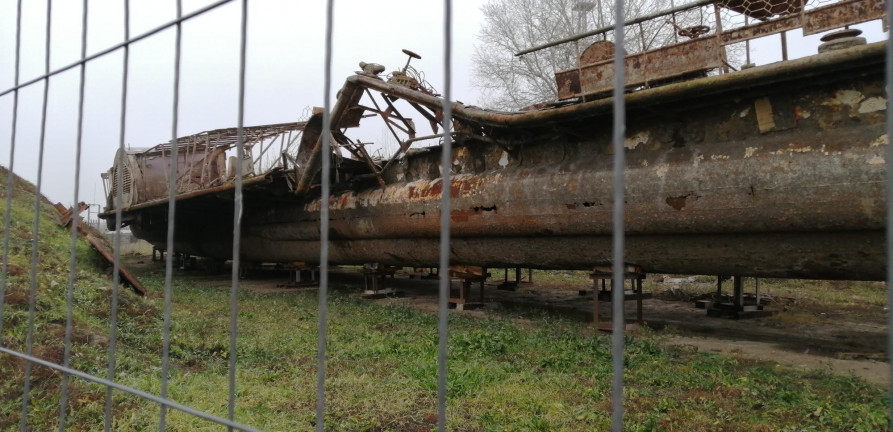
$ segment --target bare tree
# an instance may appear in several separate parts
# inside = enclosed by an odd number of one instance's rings
[[[572,0],[491,0],[481,7],[486,20],[478,36],[479,41],[474,54],[474,84],[482,90],[482,104],[499,109],[516,109],[533,104],[557,99],[557,89],[554,77],[554,72],[574,67],[581,51],[591,43],[602,38],[612,40],[613,34],[582,39],[576,43],[563,44],[518,57],[513,54],[524,49],[610,25],[614,13],[613,2],[609,0],[588,1]],[[673,25],[659,18],[628,28],[625,46],[627,52],[638,52],[671,43],[676,39]],[[625,15],[632,18],[671,8],[673,0],[627,0]],[[676,15],[678,25],[694,25],[705,19],[699,10]]]

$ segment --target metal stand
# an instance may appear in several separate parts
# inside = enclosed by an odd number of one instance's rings
[[[160,249],[154,246],[153,245],[152,252],[152,262],[160,261],[164,261],[164,257],[165,251],[164,249]],[[160,254],[160,258],[156,258],[156,252]]]
[[[177,263],[177,268],[180,270],[190,270],[195,268],[196,258],[190,255],[181,253],[175,253],[175,259]]]
[[[450,267],[450,297],[448,301],[450,305],[458,310],[472,309],[483,306],[484,302],[484,286],[485,282],[490,276],[486,267]],[[478,301],[471,300],[471,288],[474,283],[479,284],[479,292]],[[455,278],[459,283],[458,297],[453,297],[452,283]]]
[[[753,297],[745,295],[742,276],[738,275],[733,276],[733,295],[727,301],[722,292],[722,276],[717,276],[717,292],[714,300],[710,302],[701,302],[698,307],[704,306],[707,310],[707,315],[711,317],[719,317],[736,319],[764,317],[773,315],[773,312],[764,310],[760,301],[759,286],[759,280],[756,278],[755,287],[756,294]]]
[[[439,268],[433,267],[428,269],[428,273],[426,276],[422,276],[422,279],[430,279],[434,280],[439,279]]]
[[[421,267],[417,268],[413,268],[413,271],[407,274],[410,279],[420,278],[421,279],[432,279],[432,274],[436,274],[433,269]]]
[[[364,276],[365,289],[361,296],[364,298],[379,298],[388,295],[396,294],[396,290],[385,286],[386,278],[390,277],[392,280],[398,268],[387,266],[381,266],[376,263],[364,265],[362,272]]]
[[[318,286],[319,282],[319,267],[315,266],[310,266],[302,264],[294,265],[288,267],[287,270],[289,273],[289,279],[287,283],[277,285],[277,287],[305,287]]]
[[[514,281],[509,281],[508,276],[509,272],[509,268],[505,268],[504,281],[496,287],[500,290],[515,291],[521,282],[521,268],[515,268],[515,276]]]
[[[611,269],[606,267],[597,267],[590,275],[590,279],[593,280],[594,305],[593,312],[593,320],[595,328],[602,331],[612,331],[612,323],[609,321],[601,324],[599,313],[599,309],[600,301],[612,301],[614,286]],[[642,285],[646,275],[639,266],[627,266],[624,275],[624,280],[630,280],[630,290],[624,290],[624,302],[629,301],[636,301],[636,320],[626,320],[625,324],[641,324],[643,321],[643,306],[642,301],[647,295],[643,294]],[[610,281],[610,290],[606,290],[606,281]],[[599,282],[601,282],[601,290],[599,290]],[[651,298],[650,294],[646,297]]]

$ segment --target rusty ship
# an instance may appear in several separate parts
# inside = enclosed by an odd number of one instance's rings
[[[123,189],[122,220],[137,237],[166,248],[169,169],[177,167],[175,251],[222,260],[231,259],[235,164],[244,164],[244,213],[240,257],[245,262],[319,262],[321,205],[330,206],[330,261],[334,264],[377,263],[406,266],[433,266],[438,262],[440,199],[443,188],[451,188],[451,263],[470,265],[588,270],[611,261],[612,114],[610,42],[598,39],[581,52],[576,67],[555,73],[559,99],[518,113],[495,111],[453,102],[452,166],[441,166],[443,100],[407,66],[385,77],[381,66],[361,63],[362,71],[346,79],[331,110],[332,130],[323,132],[321,110],[301,122],[244,128],[246,160],[232,157],[237,129],[223,129],[179,138],[176,162],[171,157],[171,143],[124,151],[104,177],[108,186],[104,216],[114,230],[117,191]],[[889,144],[885,129],[887,96],[884,87],[884,42],[867,43],[852,34],[825,43],[816,55],[736,70],[727,62],[725,46],[793,30],[813,35],[884,17],[885,3],[880,0],[851,0],[804,6],[799,1],[699,2],[696,7],[730,10],[750,17],[748,24],[724,28],[680,28],[678,34],[689,38],[627,55],[626,222],[626,261],[650,272],[796,278],[883,280],[885,276],[885,153]],[[367,144],[351,137],[351,131],[367,121],[381,121],[398,140],[399,150],[387,158],[370,157]],[[321,158],[330,158],[332,195],[326,204],[319,199]],[[321,154],[322,134],[331,133],[333,153]],[[682,8],[647,18],[665,21]],[[442,171],[451,170],[451,184],[443,185]]]

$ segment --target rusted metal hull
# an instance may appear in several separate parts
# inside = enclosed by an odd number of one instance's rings
[[[730,235],[655,235],[627,237],[625,261],[638,263],[649,272],[681,274],[715,274],[786,278],[868,280],[880,280],[885,263],[883,231],[860,231],[855,232],[805,233],[777,233]],[[592,270],[593,263],[604,264],[611,261],[611,236],[553,237],[456,237],[451,240],[451,264],[472,263],[489,267],[513,266],[535,268]],[[355,264],[376,262],[387,265],[412,266],[435,266],[439,259],[438,239],[420,238],[332,240],[329,247],[330,262],[334,264]],[[312,240],[271,240],[251,235],[243,237],[243,259],[267,262],[319,262],[319,242]],[[200,235],[183,245],[202,255],[226,258],[228,243],[221,237]]]
[[[884,130],[886,95],[883,88],[883,46],[878,45],[791,62],[785,65],[677,84],[631,95],[627,136],[626,199],[627,261],[651,272],[877,280],[885,278],[884,235],[884,153],[889,142]],[[451,261],[456,264],[587,269],[610,261],[611,209],[610,113],[600,108],[611,101],[596,102],[526,114],[498,114],[457,106],[456,117],[482,128],[487,139],[459,140],[453,157]],[[439,147],[409,155],[381,174],[387,186],[336,187],[331,202],[330,260],[335,263],[377,262],[396,265],[436,265],[438,250],[441,180]],[[285,172],[269,174],[263,186],[246,192],[242,247],[243,261],[318,261],[319,194],[292,194]],[[175,248],[184,253],[230,259],[232,195],[222,191],[179,201]],[[165,205],[136,209],[130,214],[133,233],[159,246],[165,242]],[[408,94],[417,103],[430,105],[430,96]]]

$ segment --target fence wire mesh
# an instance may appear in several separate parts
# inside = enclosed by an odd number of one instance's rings
[[[121,234],[124,187],[113,188],[115,195],[113,279],[110,298],[108,361],[105,378],[71,367],[72,315],[78,264],[77,247],[79,223],[72,223],[65,318],[64,353],[60,364],[33,355],[34,323],[40,257],[42,201],[34,200],[26,342],[23,351],[0,346],[0,353],[26,361],[19,430],[29,430],[28,419],[29,401],[34,365],[49,368],[62,373],[58,429],[66,430],[70,378],[74,377],[106,387],[103,422],[105,431],[114,428],[114,391],[131,394],[160,405],[158,430],[166,430],[169,408],[233,429],[251,431],[258,429],[236,421],[237,388],[240,245],[243,212],[244,164],[236,163],[230,296],[227,418],[216,416],[171,400],[169,390],[172,327],[171,302],[174,292],[175,241],[179,164],[174,162],[168,171],[167,247],[164,283],[164,313],[159,395],[152,394],[116,382]],[[13,86],[0,92],[0,97],[12,97],[9,173],[5,201],[2,273],[0,280],[0,345],[3,341],[4,308],[8,282],[15,161],[20,92],[30,87],[43,87],[36,187],[39,198],[44,178],[44,154],[51,79],[78,67],[79,77],[73,187],[73,204],[83,196],[80,190],[82,133],[88,64],[119,51],[123,52],[118,150],[119,167],[124,164],[131,46],[173,28],[175,32],[175,49],[170,151],[173,162],[178,160],[179,142],[181,47],[182,30],[187,21],[199,17],[231,2],[240,4],[240,35],[236,159],[242,161],[245,157],[244,113],[247,42],[250,33],[247,0],[222,0],[185,14],[178,0],[176,19],[131,38],[130,1],[124,1],[123,41],[88,56],[88,0],[83,0],[80,60],[51,70],[52,2],[47,0],[46,14],[44,71],[39,76],[20,82],[22,2],[18,1],[15,12],[16,26]],[[615,43],[613,55],[616,70],[613,83],[613,287],[623,287],[625,278],[624,249],[625,149],[624,144],[626,121],[624,59],[628,52],[644,51],[678,41],[678,36],[664,16],[627,28],[624,0],[617,0],[613,6],[615,25],[599,34],[610,32]],[[451,169],[443,169],[440,220],[437,382],[437,430],[447,430],[447,404],[448,314],[450,249]],[[320,251],[315,429],[326,430],[326,369],[329,250],[329,199],[331,195],[331,159],[321,158]],[[624,289],[614,289],[612,324],[613,364],[612,429],[623,430],[624,408]],[[452,42],[453,36],[452,1],[443,1],[443,48],[444,78],[442,114],[442,167],[452,165]],[[334,28],[337,22],[333,0],[326,2],[325,30],[323,131],[331,131],[331,84]],[[713,5],[702,6],[672,14],[672,24],[748,25],[747,17],[738,13],[714,14]],[[887,237],[888,302],[893,305],[893,291],[889,284],[893,277],[893,238]],[[887,164],[887,214],[893,214],[893,168]],[[321,154],[331,154],[332,134],[323,132]],[[651,42],[646,44],[644,34],[648,25],[660,27]],[[638,46],[626,44],[626,34],[640,32]],[[123,185],[125,170],[117,169],[112,184]],[[769,2],[749,1],[742,6],[749,11],[752,4],[768,8]],[[887,64],[893,63],[893,48],[887,44]],[[893,73],[887,68],[887,88],[893,84]],[[887,135],[893,135],[893,123],[887,119]],[[887,21],[893,17],[893,8],[887,3]],[[798,12],[772,10],[765,14],[781,14]],[[891,219],[887,217],[887,233],[893,228]],[[279,146],[281,152],[287,137],[283,134]],[[888,353],[893,345],[892,335],[888,340]],[[888,147],[887,159],[893,158],[893,151]],[[893,110],[888,99],[888,117]],[[746,63],[750,61],[749,46]],[[893,326],[893,314],[888,325]]]
[[[127,96],[130,46],[137,41],[148,38],[170,27],[176,27],[177,35],[173,101],[171,151],[176,161],[178,137],[178,118],[181,26],[185,20],[200,16],[230,1],[217,2],[183,16],[181,2],[177,1],[177,19],[130,39],[130,2],[124,2],[124,42],[87,57],[88,11],[89,2],[85,0],[82,7],[80,60],[62,68],[50,70],[53,3],[47,0],[46,10],[44,75],[20,84],[21,37],[23,4],[20,0],[16,6],[15,75],[14,85],[2,93],[13,95],[13,103],[4,228],[2,275],[0,286],[0,344],[2,340],[3,316],[8,279],[11,214],[15,183],[14,168],[19,92],[29,86],[43,84],[43,94],[33,226],[32,230],[27,338],[24,352],[0,346],[0,352],[24,360],[25,366],[19,431],[31,430],[28,419],[33,366],[38,365],[62,372],[58,429],[66,430],[70,376],[101,384],[107,388],[103,421],[105,430],[111,430],[113,423],[113,391],[118,390],[158,403],[160,407],[159,430],[166,430],[166,409],[171,408],[234,429],[252,431],[257,429],[234,421],[235,385],[236,328],[238,280],[238,253],[235,257],[232,300],[229,418],[221,418],[167,399],[170,329],[170,300],[172,293],[174,223],[169,224],[165,285],[165,302],[161,383],[161,395],[154,395],[115,382],[117,355],[117,328],[122,207],[124,187],[117,187],[114,242],[113,283],[110,306],[108,370],[105,378],[70,368],[72,337],[72,320],[77,262],[78,223],[76,213],[71,224],[71,242],[65,318],[64,351],[62,365],[33,356],[34,323],[40,247],[40,215],[43,202],[40,198],[43,184],[43,169],[47,114],[51,78],[78,66],[80,75],[78,99],[73,203],[79,202],[82,134],[87,64],[121,49],[123,53],[119,154],[119,162],[124,160]],[[247,18],[247,0],[242,2],[238,152],[241,156],[246,28]],[[171,164],[169,220],[175,221],[177,165]],[[241,216],[241,171],[236,178],[236,218]],[[237,251],[240,224],[236,219],[233,246]],[[116,186],[124,183],[124,170],[116,171]]]

